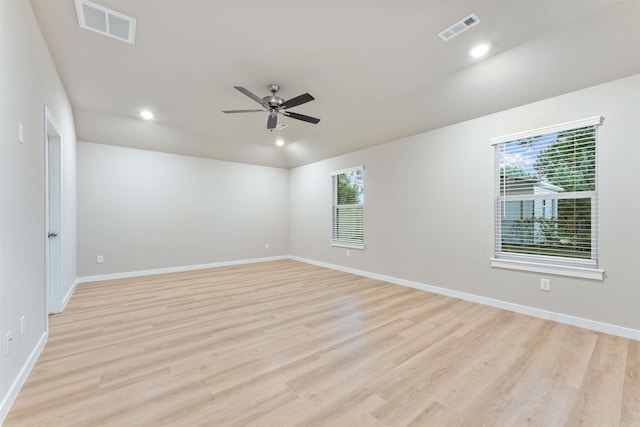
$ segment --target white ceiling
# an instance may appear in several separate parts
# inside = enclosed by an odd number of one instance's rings
[[[78,140],[279,167],[295,167],[640,72],[640,1],[636,0],[173,0],[97,0],[93,1],[137,19],[135,46],[79,28],[73,0],[30,0],[73,106]],[[258,104],[232,87],[243,86],[260,96],[267,95],[270,82],[281,85],[280,96],[287,99],[309,91],[317,100],[290,110],[323,119],[316,125],[286,118],[278,120],[289,125],[284,131],[266,131],[267,113],[223,114],[221,110],[258,108]],[[444,43],[436,34],[473,12],[482,22]],[[471,59],[467,51],[478,42],[490,42],[493,48],[484,60]],[[141,121],[136,114],[142,108],[152,109],[158,117],[152,122]],[[281,149],[273,144],[278,137],[287,143]]]

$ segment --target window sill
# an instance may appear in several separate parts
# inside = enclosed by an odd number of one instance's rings
[[[335,247],[339,247],[353,249],[357,249],[364,250],[366,245],[362,244],[358,244],[346,243],[331,241],[331,246]]]
[[[567,266],[551,264],[496,258],[491,258],[490,263],[491,267],[540,273],[574,277],[600,281],[604,280],[604,270],[594,268]]]

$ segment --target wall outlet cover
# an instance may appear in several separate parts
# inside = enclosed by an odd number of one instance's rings
[[[541,279],[540,284],[540,286],[541,290],[546,291],[550,291],[550,279]]]

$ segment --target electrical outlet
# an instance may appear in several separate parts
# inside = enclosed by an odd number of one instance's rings
[[[346,250],[346,257],[350,257],[350,250]]]
[[[540,282],[540,289],[544,291],[550,291],[550,279],[546,279],[542,278]]]
[[[265,243],[265,249],[269,249],[270,245],[269,243]]]
[[[25,334],[25,316],[22,316],[20,319],[20,335],[22,338]]]
[[[13,339],[12,335],[12,331],[8,331],[6,334],[5,354],[5,355],[9,355],[10,353],[10,345]]]
[[[103,257],[102,255],[98,255],[96,259],[96,262],[99,263],[103,263]]]
[[[24,129],[22,124],[20,122],[18,125],[18,142],[20,143],[24,143]]]

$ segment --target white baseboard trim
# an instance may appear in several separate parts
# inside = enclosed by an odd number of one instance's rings
[[[620,326],[549,311],[481,296],[411,281],[332,264],[289,255],[289,259],[327,268],[400,285],[481,304],[557,322],[640,341],[640,330],[633,329]]]
[[[0,403],[0,426],[1,426],[9,412],[11,407],[15,401],[20,391],[27,379],[32,369],[43,350],[48,339],[48,332],[45,331],[42,335],[18,374]]]
[[[284,256],[279,256],[259,258],[227,261],[213,263],[194,265],[174,267],[147,270],[119,273],[79,277],[76,280],[77,283],[82,283],[109,280],[128,278],[152,275],[180,272],[237,265],[257,263],[278,260],[289,259],[289,256],[283,255]]]
[[[62,308],[61,312],[63,312],[65,309],[79,282],[78,278],[76,278],[73,283],[69,290],[65,296],[62,303]]]

